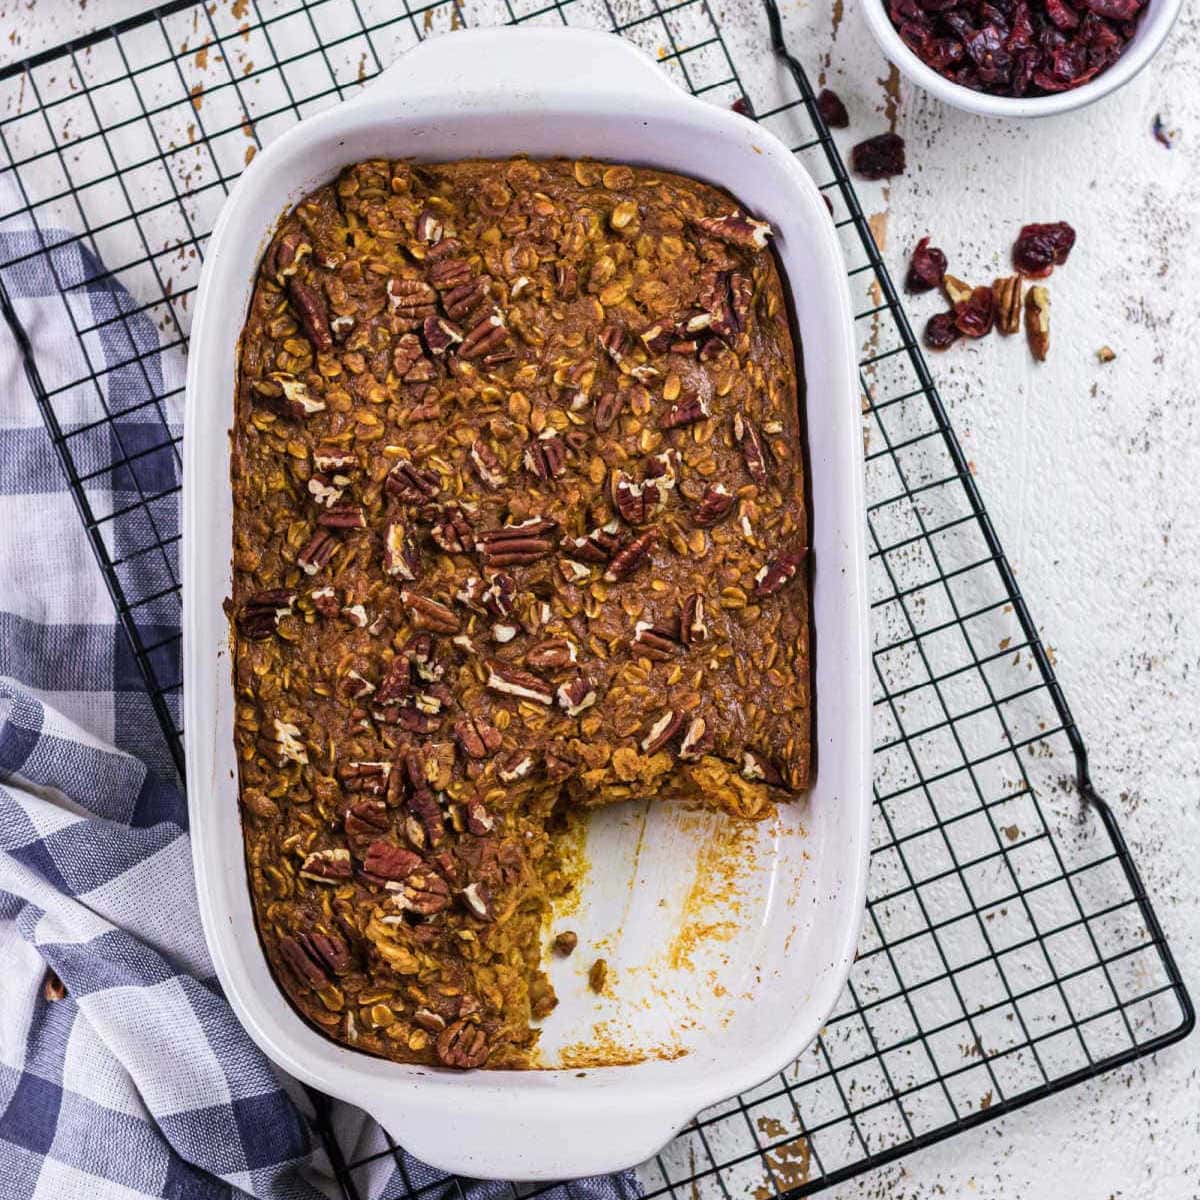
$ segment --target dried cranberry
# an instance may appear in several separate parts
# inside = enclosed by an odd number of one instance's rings
[[[1012,256],[1014,266],[1022,275],[1033,278],[1041,278],[1049,275],[1054,266],[1064,264],[1075,242],[1076,234],[1072,227],[1065,222],[1031,224],[1023,227],[1013,247]]]
[[[969,298],[955,304],[953,318],[958,331],[966,336],[974,338],[983,337],[993,329],[996,308],[994,294],[991,287],[984,286],[974,288]]]
[[[905,282],[905,289],[911,293],[925,292],[941,285],[946,270],[947,262],[945,255],[939,248],[929,246],[929,237],[924,237],[918,243],[913,252]]]
[[[848,127],[849,123],[848,113],[840,97],[830,89],[823,89],[817,97],[817,106],[820,113],[827,126],[840,129]]]
[[[754,119],[755,115],[753,107],[748,97],[743,94],[734,100],[731,105],[731,109],[738,114]]]
[[[934,314],[927,323],[924,332],[924,341],[926,346],[935,350],[945,350],[955,342],[960,336],[960,331],[956,324],[956,316],[954,311]]]
[[[1143,6],[1144,0],[1083,0],[1085,6],[1100,17],[1116,21],[1130,21],[1135,19]]]
[[[1046,0],[1046,7],[1047,15],[1057,28],[1061,30],[1071,30],[1078,27],[1081,19],[1079,14],[1062,0]]]
[[[853,169],[866,180],[878,180],[902,173],[905,169],[905,144],[903,138],[891,131],[864,140],[853,147],[851,157]]]

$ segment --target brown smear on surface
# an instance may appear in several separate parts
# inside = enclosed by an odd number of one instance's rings
[[[203,104],[204,86],[201,84],[196,84],[190,89],[191,101],[195,111],[199,112]]]
[[[756,1124],[760,1132],[765,1136],[772,1139],[777,1139],[786,1136],[787,1130],[783,1123],[776,1118],[769,1116],[761,1116],[756,1119]]]
[[[646,1048],[631,1048],[626,1037],[608,1022],[599,1022],[594,1026],[589,1039],[563,1047],[556,1063],[550,1069],[634,1065],[648,1061],[673,1061],[685,1056],[689,1052],[681,1045],[663,1045]]]
[[[881,211],[872,214],[868,219],[868,224],[873,238],[881,254],[886,250],[888,231],[888,221],[889,217],[887,211]]]
[[[195,64],[198,70],[206,70],[208,63],[208,51],[209,43],[207,40],[204,45],[195,53]]]
[[[245,17],[249,7],[249,0],[234,0],[231,9],[231,13],[234,18],[239,20]]]
[[[809,1181],[811,1169],[811,1149],[808,1139],[802,1137],[766,1152],[765,1157],[769,1167],[781,1185],[783,1190],[790,1190],[801,1186]]]

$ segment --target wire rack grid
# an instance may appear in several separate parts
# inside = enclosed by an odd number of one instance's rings
[[[422,38],[468,24],[552,22],[614,30],[649,51],[681,86],[719,105],[737,105],[790,144],[826,195],[847,259],[861,347],[862,416],[866,455],[875,702],[874,823],[868,914],[855,969],[834,1015],[802,1059],[757,1089],[707,1111],[637,1174],[651,1200],[759,1200],[810,1193],[1170,1044],[1192,1030],[1192,1004],[1112,813],[1091,786],[1083,744],[801,65],[787,53],[773,0],[767,0],[769,43],[758,26],[721,30],[705,0],[485,0],[395,4],[381,0],[181,0],[0,71],[0,301],[176,765],[181,773],[177,509],[183,352],[206,237],[232,183],[260,146],[308,113],[337,102]],[[381,1159],[403,1166],[395,1147],[355,1161],[335,1139],[328,1104],[318,1102],[318,1121],[346,1198],[367,1194]],[[47,304],[65,307],[74,336],[68,347],[38,338]],[[403,1175],[399,1196],[421,1197],[447,1186]]]

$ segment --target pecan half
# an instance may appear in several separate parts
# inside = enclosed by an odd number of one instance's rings
[[[486,301],[490,294],[491,284],[489,279],[482,277],[469,280],[444,292],[442,299],[443,306],[448,316],[455,320],[461,320],[470,316]]]
[[[460,628],[459,618],[452,609],[438,601],[408,589],[401,589],[399,596],[401,603],[405,608],[414,627],[435,632],[450,634],[457,633]]]
[[[348,807],[343,818],[343,827],[348,839],[353,843],[369,842],[379,838],[381,833],[387,832],[391,823],[386,804],[381,800],[364,800],[355,803]]]
[[[567,446],[563,438],[554,429],[547,429],[542,432],[537,439],[530,441],[525,447],[523,461],[525,468],[536,477],[544,481],[561,477],[566,470]]]
[[[298,939],[290,936],[283,936],[278,939],[278,948],[280,955],[301,984],[317,990],[327,987],[331,981],[319,959],[305,948]]]
[[[751,217],[739,210],[720,217],[691,217],[690,222],[696,228],[720,240],[741,248],[759,250],[764,248],[773,231],[768,223]]]
[[[350,968],[351,962],[349,949],[344,939],[336,934],[328,934],[315,930],[300,935],[298,940],[311,957],[325,967],[335,975],[345,974]]]
[[[730,512],[737,498],[721,483],[707,485],[692,513],[692,520],[695,525],[702,528],[713,527]]]
[[[734,436],[741,448],[748,472],[756,484],[766,487],[768,480],[768,470],[760,436],[754,423],[737,411],[733,419]]]
[[[438,1058],[446,1066],[458,1069],[472,1069],[480,1067],[486,1062],[489,1052],[486,1036],[478,1026],[463,1020],[457,1020],[441,1032],[436,1039],[435,1047]]]
[[[707,401],[697,393],[684,394],[678,402],[672,404],[659,424],[665,430],[682,427],[705,419],[710,415]]]
[[[558,530],[558,522],[539,516],[535,516],[519,523],[505,526],[500,529],[480,532],[477,536],[476,549],[481,555],[485,565],[498,567],[529,564],[553,552],[555,545],[552,535]]]
[[[684,724],[685,716],[683,712],[670,709],[663,712],[653,723],[640,743],[640,747],[643,753],[652,754],[666,746]]]
[[[243,603],[237,626],[243,635],[251,640],[264,640],[275,632],[281,619],[293,613],[296,594],[285,589],[273,589],[256,593]]]
[[[1050,303],[1048,290],[1040,285],[1033,285],[1026,296],[1024,307],[1027,336],[1031,352],[1036,360],[1045,362],[1049,349],[1049,321]]]
[[[436,315],[436,293],[429,285],[420,280],[389,278],[386,287],[389,308],[395,315],[402,330],[412,331],[420,328],[426,317]]]
[[[582,675],[578,675],[557,688],[556,697],[559,706],[571,717],[577,716],[595,702],[597,694],[593,686],[587,678]]]
[[[317,850],[307,855],[299,872],[300,877],[315,882],[326,884],[337,884],[351,877],[353,869],[349,850],[342,848]]]
[[[995,279],[992,288],[996,304],[996,327],[1001,334],[1008,335],[1015,334],[1020,329],[1023,297],[1023,281],[1020,275]]]
[[[610,476],[610,494],[614,508],[623,520],[633,525],[643,524],[649,518],[648,505],[644,484],[634,483],[626,473],[618,468],[614,468]]]
[[[325,298],[317,289],[303,282],[293,274],[287,281],[287,289],[290,302],[309,341],[316,352],[329,352],[333,347],[333,340],[330,328]]]
[[[425,917],[433,916],[449,907],[452,899],[448,884],[442,876],[426,867],[410,873],[398,889],[391,889],[393,901],[397,907]]]
[[[364,871],[380,880],[402,881],[424,864],[420,855],[385,839],[380,839],[371,843],[364,858]]]
[[[648,560],[657,540],[657,532],[651,528],[624,546],[611,561],[604,575],[604,579],[609,582],[615,582],[626,579]]]
[[[419,550],[415,542],[401,523],[393,522],[387,525],[383,542],[383,560],[385,572],[389,575],[411,582],[416,581],[422,575],[422,566]]]
[[[448,239],[439,244],[438,249],[446,252],[436,257],[430,267],[429,280],[439,292],[445,293],[469,283],[474,276],[468,261],[453,254],[461,247],[455,239]]]
[[[781,553],[762,567],[755,576],[754,596],[761,598],[768,597],[778,592],[797,575],[798,569],[805,559],[807,551]]]
[[[530,668],[556,670],[574,664],[578,657],[577,647],[571,639],[564,637],[552,637],[537,642],[526,651],[525,662]]]
[[[653,623],[640,619],[636,624],[633,645],[648,657],[660,661],[669,660],[679,649],[681,644],[679,624]]]
[[[616,390],[611,390],[602,394],[596,405],[593,417],[594,428],[599,432],[605,432],[615,424],[624,409],[626,401],[626,393]]]
[[[709,632],[706,620],[706,603],[702,594],[693,592],[682,601],[680,612],[680,637],[685,646],[699,645],[707,640]]]
[[[956,277],[947,273],[943,277],[943,288],[952,305],[963,303],[969,300],[974,289],[971,285]]]
[[[480,320],[468,331],[459,347],[458,354],[461,359],[469,360],[488,355],[500,348],[507,339],[508,333],[502,314],[497,310]]]
[[[385,479],[384,488],[387,493],[407,503],[422,503],[434,498],[439,492],[439,478],[435,472],[421,469],[411,462],[401,459],[393,467]]]
[[[366,528],[366,521],[364,511],[361,505],[347,502],[332,505],[318,516],[317,521],[318,526],[335,529],[359,529]]]
[[[490,660],[487,664],[486,686],[494,691],[533,701],[549,706],[553,701],[553,693],[551,687],[535,675],[513,665],[495,660]]]
[[[468,453],[469,459],[480,481],[491,490],[495,490],[503,486],[507,481],[507,477],[496,454],[487,443],[477,439],[472,444]]]

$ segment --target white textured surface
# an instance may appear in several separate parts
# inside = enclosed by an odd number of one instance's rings
[[[836,2],[786,4],[788,36],[809,70],[843,95],[853,126],[837,136],[846,146],[891,124],[908,140],[909,170],[889,186],[859,185],[864,208],[886,232],[885,257],[898,278],[914,241],[927,232],[949,255],[952,273],[983,283],[1002,271],[1016,229],[1027,220],[1070,220],[1080,234],[1072,259],[1050,281],[1053,304],[1051,360],[1039,368],[1015,338],[956,347],[930,363],[997,528],[1090,748],[1094,782],[1113,804],[1189,983],[1200,982],[1200,778],[1196,726],[1200,705],[1200,435],[1196,428],[1200,358],[1195,281],[1200,275],[1200,52],[1195,11],[1186,9],[1156,61],[1126,89],[1090,110],[1039,123],[1001,124],[959,114],[898,83],[854,10]],[[1180,1200],[1200,1194],[1200,1040],[1195,1039],[826,1193],[838,1197],[959,1197],[1094,1200]],[[91,0],[86,5],[0,0],[5,62],[145,7],[129,0]],[[763,47],[755,0],[714,5],[726,27]],[[1168,152],[1150,134],[1156,111],[1181,134]],[[938,301],[920,296],[908,308],[918,328]],[[1093,352],[1105,343],[1117,351],[1117,361],[1102,367]]]

